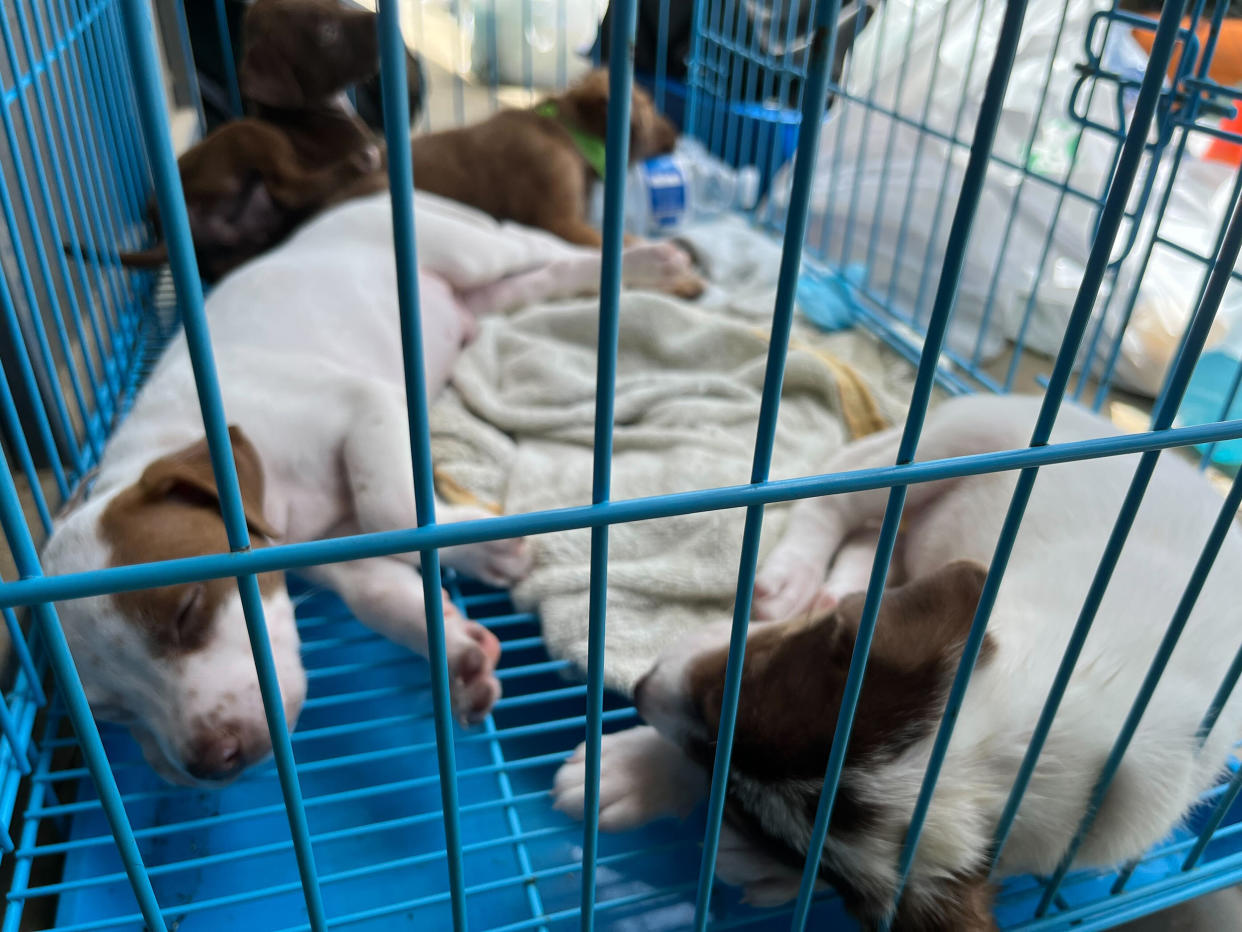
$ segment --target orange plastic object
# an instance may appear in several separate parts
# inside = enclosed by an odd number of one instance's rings
[[[1222,23],[1221,30],[1207,76],[1220,84],[1231,86],[1242,83],[1242,20],[1228,19]],[[1214,139],[1203,157],[1208,159],[1232,165],[1242,165],[1242,144],[1222,139]],[[1149,55],[1154,41],[1154,32],[1137,29],[1132,31],[1136,41]],[[1230,132],[1242,134],[1242,107],[1238,107],[1238,116],[1221,121],[1220,128]],[[1202,51],[1209,37],[1211,28],[1209,23],[1202,23],[1196,31]],[[1172,81],[1181,58],[1181,43],[1179,42],[1169,67],[1169,76]],[[1190,22],[1189,18],[1183,20],[1183,28],[1189,28]]]
[[[1242,166],[1242,144],[1228,140],[1216,138],[1212,141],[1204,155],[1204,158],[1231,165]],[[1220,129],[1237,134],[1242,134],[1242,107],[1239,107],[1237,116],[1221,121]]]
[[[1208,73],[1209,78],[1223,85],[1234,85],[1242,82],[1242,20],[1228,19],[1223,21],[1218,41]],[[1133,35],[1137,43],[1149,54],[1154,41],[1154,32],[1135,28]],[[1196,32],[1202,50],[1210,35],[1210,23],[1201,23]],[[1169,75],[1172,80],[1182,55],[1181,45],[1179,41],[1169,67]],[[1191,22],[1188,18],[1183,21],[1183,28],[1189,28]]]

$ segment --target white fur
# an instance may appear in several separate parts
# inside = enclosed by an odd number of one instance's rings
[[[686,817],[707,790],[706,775],[684,755],[678,746],[651,727],[637,727],[604,736],[601,754],[600,826],[609,831],[622,831],[642,824],[660,816]],[[585,797],[585,746],[583,742],[569,760],[574,766],[561,767],[556,777],[554,805],[558,810],[581,818]]]
[[[1047,467],[1041,470],[989,623],[996,651],[975,670],[932,804],[906,896],[924,904],[934,902],[937,881],[979,868],[1136,464],[1136,455]],[[1084,813],[1086,798],[1129,710],[1222,502],[1207,482],[1174,451],[1163,453],[1043,752],[999,866],[1002,873],[1048,872],[1057,864]],[[1111,866],[1138,855],[1167,834],[1220,772],[1242,725],[1242,703],[1231,701],[1202,751],[1195,755],[1193,735],[1238,645],[1237,610],[1242,564],[1242,534],[1233,527],[1076,863]],[[822,595],[826,575],[831,596],[865,585],[869,564],[840,548],[882,517],[888,489],[801,502],[757,578],[755,608],[758,618],[796,617]],[[1015,472],[911,486],[894,570],[914,578],[963,557],[988,565],[1016,482]],[[858,801],[871,806],[880,824],[848,845],[829,837],[824,856],[861,884],[891,890],[897,854],[923,777],[932,739],[929,735],[891,761],[862,766],[845,774]],[[930,413],[919,452],[921,461],[1025,446],[1030,437],[1039,398],[973,396],[945,402]],[[676,736],[689,659],[705,648],[700,638],[689,646],[674,645],[643,682],[642,707],[656,710],[654,724]],[[894,463],[900,430],[890,430],[848,446],[825,469],[834,473]],[[1051,439],[1060,443],[1117,433],[1107,422],[1067,404]],[[626,772],[645,772],[642,760],[629,760]],[[835,555],[850,566],[828,575]],[[795,840],[802,834],[785,824],[780,836]],[[651,789],[633,789],[646,799]]]
[[[405,397],[390,206],[385,194],[339,206],[313,221],[280,247],[226,277],[209,296],[206,309],[226,417],[246,434],[259,452],[265,477],[265,516],[284,542],[412,527],[416,521]],[[226,721],[243,735],[249,761],[270,748],[240,603],[232,600],[219,612],[206,648],[175,661],[158,656],[110,597],[65,603],[59,611],[96,714],[130,724],[153,765],[171,779],[184,779],[187,749],[204,722]],[[427,390],[432,398],[446,382],[457,353],[473,331],[474,315],[598,289],[600,256],[561,243],[544,233],[500,224],[438,198],[419,194],[420,289]],[[99,514],[117,494],[134,483],[153,460],[202,439],[203,429],[186,342],[180,335],[170,345],[106,449],[91,498],[61,521],[47,547],[44,563],[49,574],[97,569],[111,563],[110,545],[99,534]],[[386,636],[426,655],[426,620],[417,554],[318,568],[308,572],[337,589],[360,617]],[[492,635],[446,606],[446,635],[456,711],[461,718],[474,721],[489,710],[501,691],[492,671],[499,645]],[[296,720],[306,690],[292,610],[283,590],[264,605],[289,722]],[[530,561],[522,541],[497,541],[445,549],[443,562],[493,584],[507,585],[524,575]],[[660,288],[685,278],[688,262],[683,253],[665,244],[627,250],[622,270],[625,283]],[[438,520],[445,522],[483,517],[481,510],[438,506]]]

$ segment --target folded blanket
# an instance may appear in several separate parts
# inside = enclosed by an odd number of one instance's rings
[[[598,309],[595,300],[529,308],[510,317],[488,319],[454,371],[453,384],[432,409],[431,426],[440,490],[496,503],[508,514],[590,502]],[[630,293],[622,295],[612,490],[615,499],[745,483],[749,478],[768,345],[766,331],[752,315],[705,308],[656,294]],[[731,617],[744,514],[734,509],[614,526],[610,535],[605,676],[608,686],[628,692],[669,639],[694,626]],[[818,473],[839,445],[902,414],[902,392],[870,391],[869,375],[885,380],[893,365],[867,336],[847,333],[825,338],[803,333],[789,353],[772,470],[773,479]],[[586,668],[590,531],[579,530],[536,537],[534,571],[513,591],[516,602],[539,612],[549,652]],[[762,539],[766,549],[778,538],[790,505],[767,508]]]

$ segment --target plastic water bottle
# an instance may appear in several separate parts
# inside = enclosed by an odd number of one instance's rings
[[[625,229],[632,234],[642,236],[670,235],[690,223],[709,219],[732,209],[745,210],[753,208],[758,201],[759,175],[754,165],[734,169],[713,156],[696,140],[682,138],[673,153],[637,163],[629,169],[626,188]],[[603,218],[603,184],[598,182],[593,189],[589,219],[594,225],[601,226]]]
[[[1217,313],[1216,321],[1228,327],[1222,339],[1201,354],[1188,384],[1176,420],[1176,426],[1207,424],[1215,423],[1223,418],[1228,420],[1242,418],[1242,390],[1235,392],[1242,366],[1242,291],[1232,282]],[[1211,461],[1231,473],[1242,467],[1242,438],[1196,447],[1202,454],[1211,451]]]

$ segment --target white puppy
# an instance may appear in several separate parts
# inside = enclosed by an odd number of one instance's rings
[[[987,855],[990,841],[1137,461],[1130,456],[1045,467],[1039,474],[954,734],[894,929],[991,929]],[[882,489],[805,501],[796,507],[785,535],[766,560],[756,583],[755,614],[762,619],[796,619],[754,625],[748,638],[719,869],[722,879],[745,885],[752,901],[775,903],[795,895],[860,617],[869,564],[858,534],[880,521],[889,493]],[[884,598],[820,874],[862,920],[875,924],[892,910],[897,862],[944,701],[1016,481],[1014,472],[911,486],[890,587]],[[1049,872],[1058,864],[1085,810],[1086,802],[1177,604],[1222,502],[1203,477],[1176,453],[1163,454],[1057,716],[999,866],[1001,874]],[[1242,534],[1233,527],[1076,863],[1109,867],[1137,856],[1168,833],[1221,771],[1242,722],[1240,703],[1231,701],[1201,751],[1194,735],[1238,645],[1237,608],[1242,589]],[[636,704],[651,726],[604,738],[601,826],[619,830],[690,809],[704,793],[718,729],[727,644],[727,626],[670,647],[636,688]],[[974,396],[944,402],[929,415],[918,458],[937,459],[1025,446],[1034,424],[1039,398]],[[893,465],[901,431],[892,429],[849,445],[827,466],[830,473]],[[1067,404],[1052,435],[1055,443],[1117,433],[1107,422]],[[584,802],[581,752],[556,777],[557,807],[580,816]]]
[[[326,212],[279,248],[224,279],[208,298],[207,315],[253,545],[407,528],[416,524],[388,195],[378,195]],[[66,602],[59,611],[92,708],[102,718],[128,724],[153,767],[173,782],[225,781],[271,750],[236,584],[228,579]],[[55,574],[227,551],[186,342],[179,336],[171,344],[105,450],[92,495],[59,523],[45,550],[45,572]],[[418,197],[421,301],[428,395],[435,397],[473,328],[474,314],[598,290],[600,255],[568,248],[544,234],[482,220],[436,198]],[[417,554],[318,567],[305,574],[334,588],[366,624],[422,655],[427,653],[426,617]],[[456,716],[467,723],[481,720],[501,693],[494,671],[500,644],[484,627],[462,618],[446,600],[446,640]],[[293,610],[279,573],[259,579],[287,719],[295,721],[307,692]],[[522,540],[508,540],[448,548],[443,563],[492,584],[508,585],[525,573],[529,558]],[[622,275],[628,285],[664,288],[686,281],[688,258],[672,246],[648,244],[625,252]],[[437,520],[449,522],[484,516],[482,510],[438,504]]]

